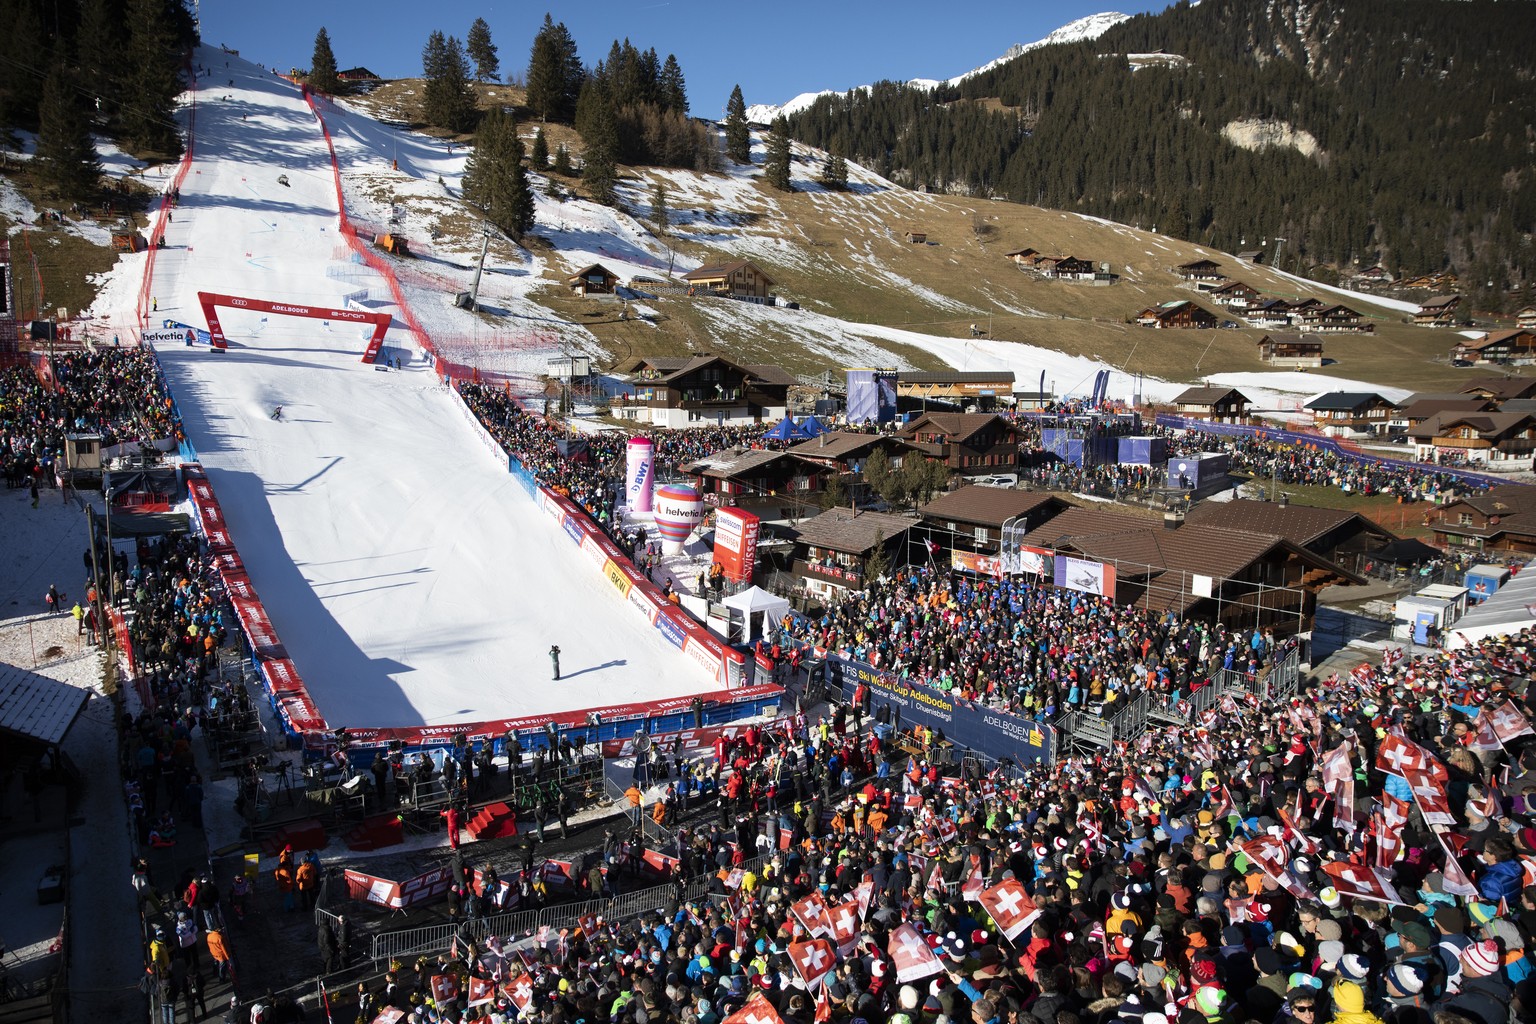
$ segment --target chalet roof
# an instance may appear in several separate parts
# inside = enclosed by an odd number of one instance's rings
[[[682,471],[719,479],[726,479],[748,476],[781,459],[793,459],[789,452],[747,448],[729,448],[703,457],[681,467]]]
[[[877,446],[884,442],[902,444],[889,434],[876,434],[847,431],[831,431],[799,443],[788,449],[791,453],[811,459],[836,460],[841,461],[846,457]]]
[[[916,519],[871,511],[837,507],[802,522],[793,531],[797,539],[804,544],[850,554],[861,554],[874,548],[877,533],[887,541],[901,536],[920,522]]]
[[[1421,305],[1421,310],[1430,310],[1459,304],[1461,296],[1453,294],[1451,295],[1442,295],[1434,296],[1424,301]]]
[[[792,386],[798,383],[798,378],[782,368],[775,364],[741,364],[742,368],[746,370],[753,377],[767,384],[776,385]]]
[[[1230,396],[1236,396],[1236,400],[1242,404],[1252,404],[1250,400],[1235,388],[1215,386],[1195,386],[1187,389],[1174,399],[1174,403],[1180,405],[1193,404],[1216,405]]]
[[[1455,347],[1476,350],[1480,350],[1493,345],[1515,340],[1521,337],[1530,337],[1536,340],[1536,334],[1524,327],[1500,331],[1487,333],[1480,339],[1463,338]]]
[[[1238,280],[1233,280],[1213,290],[1210,294],[1220,294],[1229,292],[1244,291],[1257,293],[1257,289],[1250,285]]]
[[[898,371],[897,378],[898,384],[951,384],[974,383],[1004,383],[1011,385],[1015,380],[1015,373],[1011,370],[983,371],[914,371]]]
[[[1306,408],[1318,411],[1354,411],[1377,402],[1391,403],[1381,395],[1373,392],[1332,392],[1320,395],[1305,404]]]
[[[938,520],[953,520],[985,525],[998,526],[1011,517],[1023,515],[1043,506],[1055,505],[1062,509],[1069,507],[1067,503],[1051,495],[1007,488],[969,485],[947,493],[923,506],[918,510],[925,519]]]
[[[1426,397],[1412,396],[1401,408],[1402,415],[1408,419],[1425,419],[1443,413],[1464,413],[1485,411],[1492,406],[1487,399],[1459,397]]]
[[[1265,251],[1261,250],[1246,250],[1236,254],[1236,257],[1241,260],[1253,261],[1263,257]]]
[[[1470,394],[1476,392],[1484,392],[1493,399],[1524,398],[1536,395],[1536,378],[1528,377],[1513,377],[1505,376],[1478,379],[1468,382],[1458,390],[1463,394]]]
[[[1209,259],[1199,259],[1178,265],[1177,270],[1192,270],[1211,269],[1218,268],[1220,264]]]
[[[995,414],[981,413],[935,413],[928,413],[909,423],[897,433],[904,441],[913,438],[924,427],[940,432],[953,441],[964,441],[996,421],[1001,421],[1012,430],[1012,425]]]
[[[1530,413],[1489,411],[1485,412],[1442,412],[1428,418],[1409,431],[1414,437],[1443,436],[1445,432],[1459,425],[1469,426],[1485,437],[1496,437],[1520,428],[1533,418]]]
[[[1186,515],[1186,525],[1191,524],[1280,536],[1304,548],[1337,528],[1353,523],[1363,530],[1377,534],[1387,540],[1395,539],[1389,532],[1367,518],[1351,511],[1247,499],[1237,499],[1226,502],[1199,502]]]
[[[1004,258],[1010,258],[1022,256],[1027,256],[1036,254],[1038,250],[1027,247],[1004,253]]]
[[[1327,305],[1318,305],[1302,311],[1308,315],[1314,317],[1319,317],[1334,313],[1342,313],[1354,316],[1361,315],[1356,311],[1340,302]]]
[[[1245,531],[1187,522],[1178,530],[1166,530],[1162,523],[1120,513],[1088,508],[1070,508],[1025,536],[1024,545],[1074,550],[1090,558],[1114,562],[1121,578],[1154,579],[1165,574],[1199,574],[1222,580],[1234,577],[1278,547],[1316,567],[1327,568],[1353,583],[1361,580],[1324,558],[1277,534]],[[1135,605],[1152,611],[1183,611],[1204,599],[1189,593],[1181,578],[1176,585],[1149,585]]]
[[[571,281],[580,278],[584,278],[595,272],[599,272],[606,278],[612,278],[617,279],[617,274],[600,264],[594,263],[583,268],[568,276],[566,280]]]
[[[740,269],[750,268],[762,277],[766,283],[772,284],[776,283],[750,260],[737,260],[725,263],[703,266],[682,276],[685,281],[698,282],[723,279],[727,278]]]
[[[1536,514],[1536,487],[1525,485],[1499,485],[1481,494],[1462,497],[1444,507],[1449,508],[1457,504],[1464,504],[1486,515],[1506,515],[1518,513]]]
[[[617,373],[631,375],[648,368],[662,374],[669,374],[687,365],[697,357],[689,356],[681,357],[663,356],[639,356],[630,359],[614,368]]]
[[[666,383],[714,362],[720,362],[744,371],[747,375],[772,385],[790,386],[796,383],[797,379],[781,368],[772,364],[737,364],[722,356],[707,353],[683,357],[635,357],[615,369],[617,373],[631,376],[646,368],[654,370],[659,376],[650,380]]]

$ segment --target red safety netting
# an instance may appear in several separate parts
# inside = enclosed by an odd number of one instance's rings
[[[188,112],[185,150],[169,187],[161,193],[150,235],[150,244],[146,254],[145,267],[136,307],[136,320],[141,325],[147,325],[154,305],[153,292],[153,278],[158,249],[157,241],[162,236],[174,205],[173,194],[178,194],[192,165],[194,153],[197,88],[197,79],[194,73],[189,90],[190,100]]]

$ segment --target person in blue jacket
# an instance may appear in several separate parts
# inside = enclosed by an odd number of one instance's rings
[[[1489,838],[1485,844],[1482,856],[1484,867],[1478,874],[1477,885],[1481,898],[1497,904],[1500,900],[1509,900],[1511,905],[1516,905],[1523,883],[1524,866],[1516,856],[1513,841],[1505,835],[1496,835]]]

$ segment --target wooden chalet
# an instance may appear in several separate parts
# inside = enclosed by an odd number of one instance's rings
[[[1397,405],[1376,392],[1330,392],[1318,396],[1307,403],[1305,407],[1313,413],[1314,423],[1324,434],[1331,436],[1349,436],[1362,433],[1379,435],[1387,432],[1390,422],[1398,411]]]
[[[989,475],[1018,471],[1020,431],[1014,423],[997,415],[981,413],[927,413],[909,423],[895,434],[929,458],[940,461],[955,472],[966,476]]]
[[[1241,423],[1247,420],[1251,401],[1234,388],[1215,386],[1195,386],[1187,389],[1174,399],[1176,413],[1183,417],[1209,420],[1213,422]]]
[[[837,506],[803,521],[789,531],[793,539],[791,570],[809,593],[824,598],[832,598],[851,590],[856,591],[865,588],[867,563],[877,550],[883,551],[891,570],[899,569],[909,563],[910,534],[920,521],[914,518]]]
[[[1330,586],[1363,583],[1359,576],[1279,534],[1193,523],[1158,522],[1109,509],[1071,507],[1023,537],[1024,546],[1054,551],[1058,560],[1064,556],[1091,560],[1113,568],[1115,602],[1147,611],[1215,621],[1232,628],[1272,627],[1280,636],[1310,630],[1318,592]]]
[[[876,451],[883,452],[892,467],[899,468],[914,449],[907,443],[888,433],[877,434],[852,431],[830,431],[790,447],[789,452],[823,472],[823,487],[826,476],[837,475],[843,479],[850,492],[862,502],[874,497],[862,478],[865,461]]]
[[[1097,264],[1092,261],[1069,256],[1057,261],[1051,275],[1058,280],[1094,280],[1098,273]]]
[[[927,233],[923,231],[908,230],[904,236],[909,244],[926,244],[928,239]]]
[[[1259,357],[1262,361],[1278,366],[1286,366],[1296,368],[1321,368],[1324,362],[1324,342],[1321,337],[1296,333],[1277,333],[1265,334],[1257,343]]]
[[[619,283],[618,275],[600,264],[592,264],[569,276],[567,282],[573,293],[580,295],[605,294],[612,294]]]
[[[1353,274],[1352,281],[1356,288],[1365,289],[1388,286],[1394,282],[1393,275],[1383,267],[1378,264]]]
[[[1266,261],[1266,251],[1262,249],[1257,250],[1248,250],[1242,251],[1236,254],[1236,258],[1240,261],[1254,265],[1263,265]]]
[[[1433,415],[1409,428],[1408,434],[1414,443],[1417,457],[1432,462],[1442,455],[1461,456],[1469,462],[1487,464],[1506,464],[1512,461],[1528,462],[1536,452],[1536,415],[1522,412],[1444,412]]]
[[[1506,365],[1528,365],[1536,361],[1536,329],[1528,328],[1515,329],[1487,333],[1478,338],[1463,338],[1452,347],[1451,358],[1474,362],[1482,362]]]
[[[968,485],[939,497],[918,509],[923,523],[918,532],[942,550],[997,555],[1001,547],[1001,530],[1004,523],[1012,521],[1026,532],[1039,526],[1072,506],[1067,502],[1053,496],[1008,488]]]
[[[1414,394],[1405,399],[1392,423],[1410,432],[1429,419],[1442,413],[1477,413],[1494,411],[1498,408],[1496,403],[1482,396],[1454,394]]]
[[[1536,306],[1525,306],[1515,313],[1516,324],[1518,328],[1523,329],[1536,330]]]
[[[1183,280],[1197,282],[1217,282],[1225,280],[1225,276],[1220,273],[1221,264],[1208,259],[1200,259],[1176,266],[1175,271]]]
[[[689,357],[639,357],[617,367],[615,372],[625,380],[626,391],[610,399],[613,413],[620,418],[673,428],[706,425],[742,424],[778,420],[786,414],[788,390],[797,380],[776,365],[739,364],[713,354],[696,354]]]
[[[1146,308],[1136,315],[1135,322],[1138,326],[1160,329],[1203,329],[1216,327],[1218,322],[1213,314],[1189,300],[1173,300],[1157,306]]]
[[[1231,310],[1244,310],[1257,303],[1261,296],[1257,289],[1241,281],[1231,281],[1208,292],[1213,301]]]
[[[1399,284],[1400,288],[1412,290],[1431,291],[1444,291],[1448,289],[1454,289],[1458,283],[1455,275],[1446,273],[1438,273],[1407,278]]]
[[[738,447],[717,452],[679,467],[679,471],[690,476],[707,503],[716,507],[740,506],[769,519],[789,518],[800,513],[804,505],[817,500],[828,476],[836,474],[834,469],[798,458],[790,452]]]
[[[733,298],[768,299],[774,281],[751,261],[739,260],[732,262],[701,267],[683,276],[683,280],[688,283],[690,294],[704,294]]]
[[[1456,323],[1456,314],[1461,302],[1461,296],[1452,294],[1435,296],[1426,301],[1412,316],[1412,321],[1415,325],[1441,327],[1452,326]]]
[[[1468,382],[1458,389],[1461,394],[1471,397],[1483,398],[1493,402],[1502,402],[1514,399],[1525,399],[1536,397],[1536,377],[1502,376],[1476,379]]]
[[[1031,268],[1033,258],[1040,255],[1037,249],[1027,247],[1005,253],[1004,258],[1009,259],[1022,268]]]
[[[1321,333],[1373,333],[1375,328],[1373,323],[1364,319],[1360,313],[1342,304],[1336,303],[1328,305],[1321,304],[1303,309],[1297,315],[1297,326],[1306,332]]]
[[[338,79],[349,82],[377,81],[381,78],[369,69],[360,66],[337,72]]]
[[[914,371],[898,371],[897,378],[897,396],[912,399],[970,403],[979,401],[983,404],[1012,395],[1015,382],[1015,373],[1010,370],[980,371]]]
[[[1448,548],[1526,556],[1536,554],[1536,488],[1525,485],[1502,485],[1481,494],[1464,497],[1429,509],[1425,516],[1426,524],[1434,534],[1436,544]]]

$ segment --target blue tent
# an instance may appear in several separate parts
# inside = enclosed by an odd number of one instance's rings
[[[814,438],[828,432],[827,428],[819,422],[815,416],[810,416],[799,424],[799,428],[807,438]]]
[[[796,424],[790,416],[787,416],[767,432],[765,438],[786,442],[805,439],[809,437],[800,426]]]

